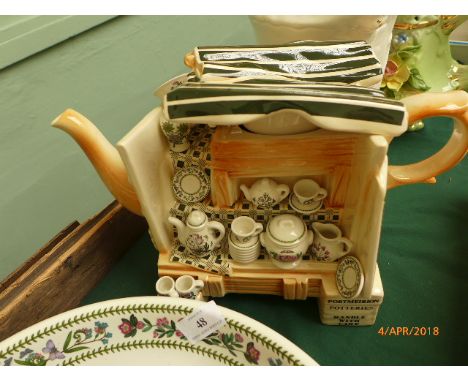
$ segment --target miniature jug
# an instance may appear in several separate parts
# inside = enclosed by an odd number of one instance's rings
[[[221,223],[214,221],[208,221],[208,218],[205,213],[199,210],[193,210],[188,216],[185,224],[177,218],[173,217],[168,218],[169,222],[176,227],[179,240],[191,254],[201,256],[205,255],[215,249],[220,247],[220,244],[225,235],[225,228]]]
[[[312,228],[314,232],[314,240],[312,246],[312,250],[318,261],[332,262],[344,256],[349,253],[353,245],[350,240],[342,236],[341,230],[335,225],[331,223],[312,222]]]
[[[269,209],[284,199],[289,193],[289,186],[285,184],[278,184],[271,179],[267,178],[262,178],[254,183],[249,189],[245,184],[241,184],[240,188],[243,192],[247,200],[251,201],[256,207],[264,209]]]

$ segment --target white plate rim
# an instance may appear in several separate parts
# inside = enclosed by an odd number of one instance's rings
[[[203,170],[204,169],[194,165],[190,165],[192,166],[182,168],[175,173],[172,183],[174,194],[177,200],[181,202],[188,203],[195,203],[204,200],[210,191],[210,183],[209,179],[207,175]],[[201,189],[205,189],[204,193],[194,194],[190,194],[184,191],[181,185],[177,180],[184,172],[190,175],[195,175],[200,181],[201,185]],[[179,198],[177,191],[179,190],[182,195],[195,195],[192,200],[185,198]],[[195,174],[192,173],[195,172]]]
[[[187,310],[192,310],[206,303],[201,301],[177,298],[154,296],[147,296],[143,297],[130,297],[110,300],[96,303],[76,308],[57,315],[42,321],[27,328],[0,342],[0,363],[9,358],[20,349],[25,348],[32,342],[33,334],[39,332],[48,328],[51,329],[56,325],[66,322],[73,317],[80,316],[115,307],[140,307],[145,305],[154,306],[183,307]],[[240,323],[246,326],[249,330],[271,340],[270,345],[295,359],[294,363],[309,366],[315,366],[319,364],[296,345],[286,338],[272,329],[261,323],[243,314],[227,308],[218,305],[221,312],[226,319],[236,325]],[[92,318],[88,322],[94,322],[96,318]],[[44,336],[42,336],[40,341],[45,342]],[[16,350],[11,352],[11,346]]]

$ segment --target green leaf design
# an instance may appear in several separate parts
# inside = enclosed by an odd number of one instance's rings
[[[65,353],[71,353],[79,351],[90,348],[87,346],[79,346],[77,347],[68,349],[63,351]]]
[[[24,348],[45,338],[52,333],[70,328],[79,323],[88,323],[100,318],[115,316],[147,313],[178,314],[189,315],[193,309],[176,305],[162,304],[149,304],[129,305],[113,306],[84,313],[67,319],[40,330],[22,339],[0,352],[0,359],[5,358]],[[179,348],[195,353],[201,352],[207,356],[217,359],[227,364],[241,364],[238,360],[230,358],[205,347],[194,346],[178,339],[160,339],[165,336],[165,329],[154,327],[159,336],[158,340],[145,341],[143,346],[140,341],[135,341],[124,344],[105,346],[83,352],[73,357],[64,360],[63,365],[80,364],[86,359],[94,358],[100,355],[115,351],[126,350],[137,347],[147,346],[161,348]],[[231,330],[246,335],[278,355],[284,364],[297,365],[303,364],[286,350],[267,337],[248,326],[227,318],[226,323]],[[241,352],[233,334],[225,336],[224,340],[232,341],[229,347],[237,352]],[[223,346],[218,331],[207,337],[214,345]],[[33,362],[21,361],[25,365],[47,364],[48,360],[44,359]],[[132,337],[138,332],[135,327],[126,337]],[[119,317],[122,321],[131,325],[130,320]],[[145,322],[151,324],[149,320],[142,319]],[[70,348],[71,339],[66,347]],[[204,352],[209,350],[210,354]]]
[[[63,350],[65,353],[68,348],[68,344],[69,346],[72,337],[72,333],[70,330],[69,334],[68,334],[63,346]]]
[[[408,81],[409,85],[416,89],[424,91],[426,91],[430,89],[430,87],[426,84],[417,68],[412,68],[410,71],[411,75]]]
[[[132,326],[136,326],[138,322],[138,320],[134,314],[133,313],[130,317],[130,322]]]
[[[29,361],[15,360],[15,363],[19,364],[17,365],[30,366],[44,366],[47,364],[47,360],[43,360],[36,362]]]

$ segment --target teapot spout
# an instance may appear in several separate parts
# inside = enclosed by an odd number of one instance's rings
[[[52,126],[60,129],[68,133],[78,143],[92,163],[102,180],[113,195],[123,206],[135,214],[142,215],[140,204],[133,186],[129,183],[127,171],[121,158],[118,152],[108,141],[92,122],[79,113],[72,109],[68,109],[52,121]]]

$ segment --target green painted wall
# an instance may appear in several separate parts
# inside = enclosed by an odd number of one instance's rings
[[[51,127],[49,122],[67,107],[73,107],[87,116],[101,129],[111,142],[115,143],[159,102],[151,95],[157,86],[173,76],[184,72],[183,55],[196,45],[217,44],[242,44],[254,42],[254,34],[247,17],[226,16],[131,16],[115,19],[0,71],[0,281],[16,268],[61,229],[74,220],[83,221],[109,203],[113,198],[104,187],[78,146],[64,133]]]

